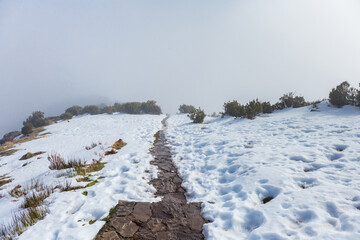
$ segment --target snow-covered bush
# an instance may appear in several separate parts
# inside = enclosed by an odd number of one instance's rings
[[[201,109],[199,108],[197,109],[193,112],[188,115],[188,116],[193,122],[194,123],[203,123],[203,121],[206,115],[204,111]]]
[[[179,110],[180,113],[191,113],[197,110],[196,109],[193,105],[189,105],[183,104],[181,105],[180,105],[178,110]]]

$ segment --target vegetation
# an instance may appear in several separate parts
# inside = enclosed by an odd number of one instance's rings
[[[5,174],[0,176],[0,189],[1,191],[1,187],[7,184],[8,183],[12,182],[13,178],[12,180],[11,178],[6,175],[8,174]]]
[[[262,105],[257,99],[250,101],[247,105],[246,103],[245,109],[245,113],[247,118],[250,119],[254,119],[258,114],[262,113],[263,109],[262,110]]]
[[[99,114],[101,113],[99,107],[95,105],[89,105],[85,106],[82,110],[82,114],[89,114],[94,115]]]
[[[157,102],[153,100],[149,100],[149,101],[141,103],[141,113],[147,114],[160,115],[162,112],[161,108],[155,103]]]
[[[332,90],[329,94],[329,100],[331,104],[335,106],[340,108],[345,105],[356,105],[360,102],[357,100],[360,100],[359,91],[358,91],[354,88],[350,87],[350,85],[346,80],[339,85],[332,89]]]
[[[22,156],[19,160],[25,160],[31,158],[35,156],[40,155],[46,152],[40,152],[42,151],[34,153],[29,152]]]
[[[101,109],[101,113],[113,114],[114,112],[114,106],[105,106]]]
[[[222,116],[224,116],[226,115],[238,118],[239,117],[244,117],[245,115],[245,107],[237,102],[236,100],[230,102],[224,103],[223,108],[224,106],[224,111],[222,114]]]
[[[119,150],[128,144],[121,139],[117,140],[112,146],[112,148],[117,149],[115,150]]]
[[[181,106],[180,104],[178,111],[179,109],[179,112],[184,114],[185,113],[189,114],[195,112],[196,110],[196,109],[193,105],[189,105],[183,104]]]
[[[66,112],[60,115],[60,119],[65,120],[73,119],[72,118],[73,116],[74,115],[69,112]]]
[[[281,110],[285,108],[291,108],[289,107],[297,108],[309,105],[302,96],[294,96],[296,95],[292,92],[285,94],[281,97],[279,98],[279,102],[274,105],[272,109]]]
[[[29,123],[33,124],[31,125],[36,128],[44,126],[51,124],[50,123],[49,119],[45,118],[44,117],[44,113],[40,111],[35,111],[26,119],[23,123],[25,127],[25,124]]]
[[[129,102],[121,104],[119,103],[115,103],[113,107],[115,112],[119,112],[131,114],[151,114],[158,115],[162,113],[160,106],[156,105],[156,101],[150,100],[146,102]]]
[[[262,102],[262,112],[265,113],[272,113],[273,110],[272,109],[271,103],[269,102]]]
[[[82,107],[78,106],[79,105],[75,105],[71,107],[67,109],[66,109],[65,113],[68,112],[72,114],[73,116],[77,116],[81,114],[82,114],[83,110]]]
[[[33,132],[33,125],[30,123],[25,123],[21,130],[21,132],[23,135],[27,135]]]
[[[74,168],[79,167],[84,165],[80,159],[71,159],[66,162],[65,161],[60,155],[61,154],[53,153],[49,155],[48,154],[48,159],[50,162],[50,166],[48,167],[52,170],[57,170],[61,169]]]
[[[196,111],[191,113],[187,116],[194,122],[192,123],[203,123],[203,121],[206,116],[205,112],[201,109],[199,108],[195,110]]]

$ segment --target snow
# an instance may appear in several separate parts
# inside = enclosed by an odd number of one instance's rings
[[[171,116],[168,121],[167,136],[171,144],[175,162],[184,181],[183,185],[188,191],[188,201],[203,202],[203,215],[212,222],[204,225],[204,233],[207,240],[222,239],[276,240],[281,239],[360,239],[360,112],[358,107],[346,106],[341,109],[328,107],[325,101],[319,104],[319,112],[310,112],[311,107],[307,107],[278,111],[272,114],[265,114],[253,120],[230,118],[206,118],[205,124],[194,124],[184,115]],[[263,203],[263,198],[268,198],[269,202]]]
[[[61,172],[65,174],[66,170],[49,170],[48,154],[57,153],[67,159],[78,158],[89,163],[94,159],[99,159],[105,150],[111,149],[111,145],[120,138],[128,144],[116,154],[105,156],[103,162],[107,162],[104,168],[93,175],[92,180],[98,179],[98,183],[93,186],[69,192],[54,192],[46,201],[48,208],[48,213],[45,218],[26,230],[19,238],[28,240],[35,239],[93,239],[105,222],[100,220],[108,215],[110,208],[116,205],[118,200],[141,201],[160,201],[152,195],[156,190],[147,182],[156,176],[156,169],[149,163],[152,158],[149,150],[154,140],[153,135],[162,127],[161,120],[166,116],[114,114],[110,115],[105,114],[92,116],[81,116],[73,119],[48,126],[45,132],[51,133],[41,138],[15,146],[18,151],[12,155],[0,158],[0,176],[7,173],[14,181],[4,186],[0,193],[5,196],[0,199],[0,223],[7,224],[11,222],[12,214],[21,211],[19,207],[23,198],[18,199],[10,196],[8,192],[17,185],[26,186],[33,180],[39,180],[48,186],[64,185],[66,181],[71,181],[72,185],[85,185],[86,183],[76,182],[75,178],[57,177]],[[47,153],[26,160],[18,161],[25,153],[43,151]],[[91,145],[96,142],[96,147],[89,150],[84,148]],[[94,224],[89,224],[89,220],[96,220]],[[87,196],[82,195],[84,191],[88,192]],[[29,163],[25,167],[23,163]]]

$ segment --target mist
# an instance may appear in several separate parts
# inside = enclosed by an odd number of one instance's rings
[[[270,1],[262,0],[240,1],[230,0],[168,1],[164,0],[108,1],[71,0],[57,1],[32,1],[0,0],[0,137],[8,131],[21,129],[23,120],[35,110],[44,111],[47,116],[60,115],[68,106],[134,101],[156,100],[165,113],[175,113],[181,103],[191,104],[204,109],[208,113],[221,111],[224,102],[235,99],[242,103],[256,98],[274,103],[285,93],[292,91],[310,100],[326,99],[330,90],[343,81],[347,81],[356,88],[360,79],[360,2],[356,0],[339,1],[335,0],[280,0]]]

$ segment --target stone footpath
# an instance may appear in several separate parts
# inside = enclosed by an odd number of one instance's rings
[[[162,201],[153,203],[143,202],[134,202],[120,201],[113,211],[110,214],[110,218],[99,232],[95,240],[101,240],[140,239],[177,240],[191,240],[204,239],[202,232],[203,224],[206,222],[201,215],[201,203],[186,203],[185,192],[181,185],[182,181],[172,160],[172,155],[170,149],[166,144],[166,138],[163,130],[161,130],[151,152],[155,159],[150,164],[158,166],[158,178],[150,181],[157,191],[154,195],[163,197]],[[165,128],[167,118],[165,118],[162,122]]]

